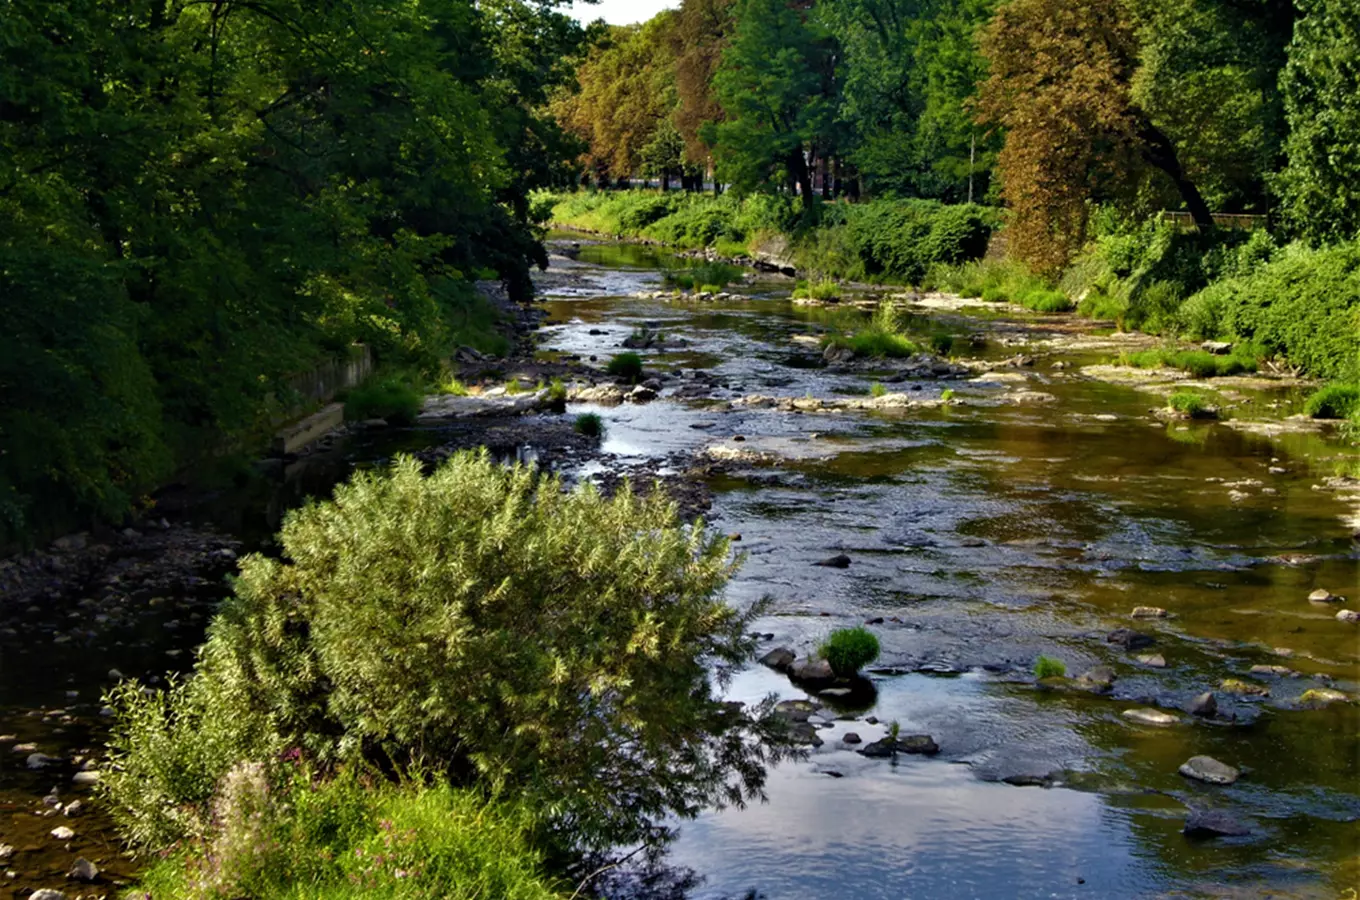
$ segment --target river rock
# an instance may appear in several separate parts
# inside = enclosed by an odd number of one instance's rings
[[[1120,628],[1109,633],[1106,637],[1106,642],[1120,646],[1130,651],[1148,647],[1155,643],[1154,637],[1125,628]]]
[[[1226,679],[1221,682],[1220,687],[1224,692],[1241,696],[1255,696],[1264,697],[1270,694],[1269,688],[1265,686],[1243,681],[1239,679]]]
[[[59,758],[49,756],[40,752],[35,752],[28,755],[26,759],[26,767],[31,770],[39,770],[45,768],[49,765],[60,761]]]
[[[1079,676],[1078,681],[1080,685],[1102,692],[1110,691],[1118,677],[1109,666],[1096,666]]]
[[[790,648],[780,647],[770,651],[760,658],[759,663],[780,672],[786,671],[796,659],[796,654]]]
[[[0,843],[0,864],[7,863],[13,856],[15,849],[13,845],[5,844]]]
[[[1315,709],[1323,708],[1338,702],[1349,702],[1351,698],[1346,694],[1335,690],[1323,688],[1314,688],[1306,691],[1299,697],[1299,705],[1304,708]]]
[[[784,700],[777,703],[774,709],[774,713],[792,722],[805,722],[815,713],[818,708],[815,704],[807,700]]]
[[[70,828],[66,826],[59,826],[51,830],[50,836],[59,841],[69,841],[75,837],[75,832]]]
[[[847,555],[842,553],[814,563],[815,566],[839,568],[843,569],[849,567],[851,563],[851,559]]]
[[[83,802],[78,799],[71,802],[62,808],[62,814],[67,817],[75,817],[81,814],[83,810]]]
[[[1280,677],[1286,677],[1295,674],[1292,670],[1285,666],[1258,664],[1251,667],[1248,674]]]
[[[1208,756],[1193,756],[1178,768],[1179,773],[1183,776],[1211,784],[1220,785],[1231,785],[1239,778],[1240,774],[1239,770]]]
[[[1308,597],[1309,602],[1317,604],[1331,604],[1341,602],[1343,598],[1325,589],[1317,589],[1310,593]]]
[[[1209,837],[1224,836],[1244,836],[1252,834],[1250,828],[1236,818],[1221,810],[1207,809],[1192,809],[1188,815],[1182,832],[1189,836]]]
[[[1200,345],[1202,350],[1215,355],[1226,355],[1230,353],[1233,345],[1229,342],[1207,340]]]
[[[855,752],[870,758],[890,758],[898,753],[924,755],[933,755],[939,753],[939,747],[930,735],[907,735],[899,737],[895,743],[889,736],[866,745]]]
[[[1123,711],[1122,715],[1129,720],[1146,725],[1163,727],[1177,724],[1180,720],[1177,716],[1151,708],[1138,708]]]
[[[102,773],[96,770],[76,772],[72,779],[73,784],[78,785],[90,785],[98,783],[102,777]]]
[[[805,658],[798,659],[791,663],[788,669],[788,675],[795,680],[805,682],[826,682],[833,681],[835,677],[834,673],[828,661],[818,658]]]
[[[1131,617],[1135,619],[1164,618],[1168,616],[1167,610],[1158,607],[1146,606],[1137,606],[1132,610]]]
[[[649,402],[656,399],[658,395],[657,391],[644,385],[636,385],[627,395],[626,399],[631,402],[636,403],[642,403]]]
[[[85,858],[81,857],[76,860],[69,871],[67,877],[71,879],[88,883],[96,880],[99,876],[100,871],[96,865]]]
[[[845,744],[859,744],[863,741],[861,738],[856,732],[847,732],[842,739]]]
[[[60,891],[52,889],[40,889],[30,894],[28,900],[67,900],[67,895]]]
[[[1136,657],[1136,661],[1142,665],[1153,668],[1164,668],[1168,665],[1162,654],[1143,654]]]
[[[1193,715],[1201,717],[1210,718],[1217,714],[1217,703],[1215,695],[1211,692],[1205,692],[1196,696],[1189,705],[1188,711]]]
[[[1338,612],[1335,617],[1337,621],[1345,623],[1360,623],[1360,611],[1348,609],[1345,609]]]

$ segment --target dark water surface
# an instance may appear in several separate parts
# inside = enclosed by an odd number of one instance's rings
[[[962,404],[942,409],[801,414],[702,402],[571,408],[600,412],[609,428],[605,451],[639,459],[718,445],[772,454],[780,464],[739,467],[714,480],[713,525],[740,538],[745,563],[728,592],[732,603],[774,600],[757,629],[804,653],[834,628],[875,619],[883,650],[872,705],[840,710],[807,761],[783,765],[770,774],[767,802],[683,822],[670,859],[705,876],[695,898],[740,897],[753,890],[768,898],[1341,897],[1360,877],[1360,706],[1301,709],[1297,699],[1309,688],[1360,691],[1360,632],[1305,599],[1318,586],[1360,601],[1360,561],[1351,538],[1357,512],[1317,485],[1348,463],[1342,443],[1326,435],[1251,436],[1219,424],[1167,425],[1148,415],[1154,396],[1039,365],[975,379],[890,383],[891,373],[836,372],[818,366],[815,339],[831,321],[860,314],[791,306],[789,282],[761,281],[737,288],[747,299],[700,305],[632,297],[658,287],[663,256],[641,246],[585,245],[578,261],[555,260],[573,279],[548,287],[542,350],[606,360],[634,328],[653,327],[686,343],[643,355],[653,369],[705,369],[721,381],[720,400],[749,395],[826,398],[865,394],[874,380],[927,400],[951,388]],[[185,641],[173,631],[122,635],[123,645],[49,653],[11,651],[0,662],[0,733],[48,741],[68,709],[89,718],[110,665],[138,673],[165,669],[164,651]],[[341,454],[292,471],[285,485],[248,498],[225,492],[213,514],[225,528],[258,539],[307,494],[323,494],[356,463],[440,442],[438,428],[354,440]],[[57,821],[36,822],[17,838],[4,830],[50,786],[7,759],[0,769],[0,843],[38,842]],[[1062,659],[1071,675],[1106,664],[1120,676],[1111,696],[1038,688],[1028,674],[1039,653]],[[905,733],[931,733],[942,749],[935,758],[866,759],[841,740],[850,731],[872,742],[896,719]],[[1152,728],[1131,723],[1122,712],[1149,705],[1173,712],[1205,689],[1217,691],[1222,720]],[[1251,826],[1251,837],[1195,841],[1180,833],[1189,806],[1222,807]],[[807,697],[783,677],[758,666],[737,676],[729,690],[739,700]],[[1178,765],[1205,753],[1245,771],[1233,787],[1208,787],[1179,776]],[[925,313],[913,320],[922,331],[990,332],[997,314]],[[955,343],[963,357],[1000,360],[1027,348],[1013,339],[1044,322],[1010,321],[1011,345]],[[1238,413],[1298,403],[1297,391],[1241,390]],[[1119,626],[1155,635],[1156,645],[1130,654],[1104,641]],[[1268,686],[1270,696],[1246,701],[1216,690],[1229,677]],[[1056,401],[1035,406],[1006,403],[1018,377]],[[131,872],[96,820],[86,820],[113,872]],[[98,737],[74,721],[61,739],[69,752]],[[1137,605],[1165,607],[1170,619],[1132,623],[1128,613]],[[847,570],[810,565],[837,552],[852,557]],[[169,611],[186,634],[201,635],[202,621]],[[1054,356],[1075,365],[1102,361],[1099,354],[1072,352]],[[1257,664],[1286,665],[1294,676],[1251,675]],[[1161,654],[1164,669],[1139,663],[1142,653]]]

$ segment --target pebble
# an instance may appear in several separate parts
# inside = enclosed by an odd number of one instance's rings
[[[1163,655],[1159,654],[1144,654],[1136,657],[1136,661],[1142,665],[1154,668],[1165,668],[1167,663]]]
[[[1201,755],[1192,757],[1180,766],[1178,771],[1183,776],[1211,784],[1220,785],[1231,785],[1239,778],[1240,774],[1239,770],[1208,756]]]
[[[1147,708],[1125,710],[1122,714],[1124,717],[1140,724],[1156,726],[1167,726],[1176,724],[1180,721],[1177,716],[1154,709]]]
[[[77,799],[66,805],[62,810],[62,814],[67,817],[74,817],[80,814],[83,810],[83,804],[81,800]]]
[[[1148,606],[1137,606],[1132,610],[1131,617],[1135,619],[1152,618],[1164,618],[1168,616],[1168,612],[1163,608]]]
[[[59,826],[51,830],[50,835],[57,840],[62,841],[69,841],[75,837],[75,832],[70,828],[66,826]]]
[[[1360,623],[1360,611],[1347,609],[1338,612],[1335,617],[1337,621],[1345,623]]]

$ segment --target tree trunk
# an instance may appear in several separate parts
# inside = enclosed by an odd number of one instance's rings
[[[667,168],[663,168],[661,175],[661,188],[663,193],[669,192],[670,187],[670,170]]]
[[[1140,125],[1139,136],[1143,143],[1142,153],[1146,161],[1165,172],[1176,186],[1198,229],[1203,233],[1215,229],[1212,214],[1195,184],[1185,175],[1173,143],[1169,137],[1149,121],[1145,120]]]
[[[791,152],[789,159],[790,174],[792,179],[796,184],[802,196],[802,205],[805,210],[811,210],[814,200],[811,173],[801,147]]]

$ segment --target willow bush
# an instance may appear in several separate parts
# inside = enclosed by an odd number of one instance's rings
[[[748,625],[758,610],[736,611],[721,596],[733,568],[727,540],[679,523],[675,506],[656,491],[642,498],[625,489],[608,500],[587,485],[570,492],[530,467],[501,468],[483,452],[457,455],[426,478],[415,460],[401,457],[389,471],[361,473],[327,500],[290,513],[281,532],[282,558],[246,556],[233,592],[213,622],[192,678],[164,696],[126,687],[111,698],[120,718],[111,743],[115,767],[105,786],[124,833],[142,846],[159,847],[204,828],[213,787],[232,765],[293,750],[322,765],[361,761],[395,772],[432,764],[458,784],[482,784],[533,804],[563,844],[603,846],[657,837],[662,816],[690,815],[714,803],[740,803],[761,790],[765,763],[785,746],[767,705],[745,710],[720,702],[715,683],[755,652]]]

